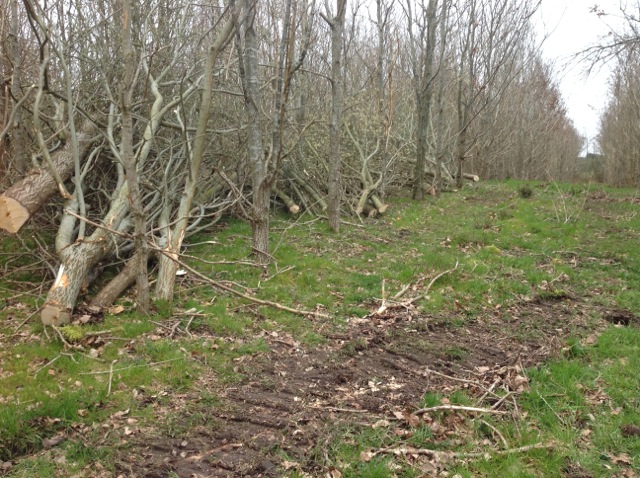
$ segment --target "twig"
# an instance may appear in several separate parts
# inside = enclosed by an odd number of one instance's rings
[[[512,395],[514,395],[514,391],[510,391],[506,394],[497,402],[490,408],[495,409],[499,408],[502,403],[508,398]]]
[[[468,384],[475,386],[484,391],[497,397],[499,396],[485,387],[479,382],[467,379],[459,378],[447,375],[427,368],[425,370],[425,374],[433,374],[450,380]]]
[[[509,446],[507,441],[497,428],[492,425],[486,421],[482,419],[479,421],[490,429],[499,437],[503,444],[505,449],[509,449]]]
[[[308,316],[314,316],[328,319],[330,316],[314,311],[309,311],[291,308],[278,303],[266,300],[260,299],[238,291],[232,288],[227,286],[220,282],[212,279],[171,255],[162,249],[152,245],[150,247],[174,261],[184,269],[190,272],[199,278],[219,289],[225,291],[259,305],[268,306],[280,310],[307,317]]]
[[[49,367],[50,366],[60,358],[63,356],[69,357],[74,363],[78,363],[77,362],[72,354],[61,352],[55,358],[51,360],[46,364],[41,367],[36,371],[34,375],[35,380],[38,374],[38,373],[44,369]]]
[[[497,410],[472,407],[452,405],[438,405],[440,406],[429,407],[420,409],[413,412],[414,415],[422,415],[433,411],[448,410],[465,411],[504,415],[508,413],[506,412]]]
[[[189,320],[184,330],[187,335],[191,338],[193,338],[193,335],[189,332],[189,328],[191,324],[195,317],[195,315],[192,315]]]
[[[417,296],[402,302],[396,302],[411,286],[407,285],[399,292],[394,297],[395,303],[386,304],[385,298],[382,299],[382,304],[373,315],[380,315],[390,308],[407,308],[416,302],[425,298],[426,298],[430,290],[437,280],[444,276],[453,272],[458,268],[460,262],[456,261],[455,267],[437,274],[430,282],[427,286],[425,292]],[[418,283],[422,281],[425,279],[420,279]],[[383,297],[384,295],[384,284],[383,286]]]
[[[85,349],[81,346],[72,344],[67,341],[58,327],[52,324],[51,326],[63,343],[64,346],[69,348],[73,350],[78,350],[82,351]]]
[[[133,365],[117,369],[112,369],[110,366],[110,369],[105,371],[84,372],[80,372],[79,375],[101,375],[106,374],[128,370],[133,368],[144,367],[153,367],[180,360],[184,360],[181,356],[180,358],[171,359],[147,364],[148,363],[142,364]]]
[[[426,289],[424,293],[411,299],[403,304],[410,305],[419,300],[426,298],[431,288],[438,279],[457,270],[459,263],[457,260],[454,268],[444,271],[438,274],[431,280]]]
[[[113,375],[114,370],[113,367],[117,361],[118,360],[113,360],[110,365],[109,374],[108,387],[107,392],[107,396],[109,396],[111,392],[112,385]]]
[[[393,299],[396,300],[400,299],[410,288],[411,286],[411,284],[407,284],[397,293],[394,295]]]
[[[553,409],[546,399],[542,396],[538,390],[536,390],[536,392],[539,397],[547,406],[554,414],[563,425],[567,426],[567,424],[565,420]]]
[[[21,328],[34,316],[41,310],[41,306],[40,308],[38,308],[24,320],[14,328],[14,333],[18,331]]]
[[[403,455],[407,454],[422,455],[438,457],[445,459],[456,458],[473,458],[484,457],[489,452],[451,452],[439,450],[423,449],[416,449],[408,447],[401,447],[395,448],[389,447],[387,448],[381,448],[372,452],[372,456],[376,456],[380,454],[386,454]],[[556,443],[552,442],[547,444],[539,443],[510,449],[493,451],[494,455],[506,455],[525,452],[537,449],[548,449],[556,447]]]
[[[33,378],[36,379],[39,372],[46,368],[47,368],[60,358],[62,355],[63,354],[58,354],[57,356],[41,367],[36,371]]]
[[[369,410],[349,409],[334,407],[310,407],[313,408],[320,408],[326,410],[337,412],[348,413],[353,413],[360,414],[369,413]]]
[[[266,282],[281,274],[285,273],[295,268],[295,265],[291,265],[291,266],[286,267],[283,269],[274,273],[274,274],[264,279],[263,282]]]

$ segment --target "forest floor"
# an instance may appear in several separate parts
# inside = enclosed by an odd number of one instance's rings
[[[27,320],[43,295],[38,281],[40,246],[5,238],[0,294],[6,305],[0,330],[0,476],[144,477],[473,477],[559,477],[640,476],[640,376],[640,215],[640,202],[633,191],[589,186],[531,184],[533,197],[522,198],[523,183],[487,183],[420,203],[396,199],[385,217],[345,226],[341,235],[330,234],[319,220],[275,218],[272,240],[276,262],[266,270],[243,265],[249,250],[249,226],[232,220],[187,250],[191,266],[253,295],[319,314],[303,317],[227,297],[190,274],[182,276],[176,305],[157,304],[153,317],[135,315],[132,295],[103,315],[79,308],[76,326],[47,332],[34,318]]]

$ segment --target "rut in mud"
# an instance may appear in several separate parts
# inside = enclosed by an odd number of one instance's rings
[[[264,336],[270,347],[269,352],[245,357],[236,367],[245,377],[239,384],[223,385],[213,376],[201,376],[197,394],[179,396],[171,406],[156,407],[158,422],[185,403],[198,404],[202,393],[218,397],[214,406],[201,406],[195,419],[186,411],[182,417],[186,426],[171,439],[158,430],[149,429],[133,438],[119,459],[118,472],[131,477],[165,477],[171,472],[180,477],[255,477],[282,476],[285,469],[296,469],[301,476],[324,476],[332,465],[328,450],[332,442],[340,439],[340,430],[370,427],[381,420],[394,421],[416,409],[426,392],[448,396],[460,388],[473,397],[485,396],[487,407],[498,399],[485,393],[491,387],[516,394],[527,386],[525,368],[538,364],[557,353],[567,337],[594,333],[592,316],[597,312],[585,302],[564,297],[546,301],[541,299],[523,303],[504,310],[489,311],[471,320],[467,318],[455,327],[455,318],[418,315],[414,310],[394,310],[384,316],[350,320],[341,332],[326,334],[326,343],[306,348],[288,336],[272,333]]]

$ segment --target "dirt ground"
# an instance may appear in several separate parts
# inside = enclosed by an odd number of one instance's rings
[[[466,318],[453,326],[451,317],[423,316],[410,309],[394,309],[383,315],[351,319],[340,333],[327,333],[324,344],[305,347],[283,334],[264,334],[271,351],[246,357],[238,363],[238,369],[246,378],[240,383],[222,385],[215,376],[202,376],[194,395],[176,397],[172,406],[157,409],[159,423],[164,414],[175,413],[183,403],[198,403],[203,391],[220,398],[216,406],[206,407],[207,415],[200,424],[185,412],[184,421],[190,424],[175,438],[169,438],[156,430],[148,429],[133,436],[119,460],[118,472],[127,477],[166,477],[171,472],[182,478],[207,477],[259,477],[282,476],[285,470],[296,470],[301,476],[331,476],[331,464],[326,450],[340,429],[370,427],[381,421],[400,422],[418,408],[422,397],[429,392],[449,396],[456,390],[464,389],[467,395],[483,400],[485,406],[508,407],[507,401],[500,405],[496,394],[487,392],[499,389],[516,395],[527,386],[526,368],[538,364],[561,352],[568,336],[591,337],[604,321],[630,320],[625,312],[604,312],[585,302],[568,296],[550,299],[537,299],[505,309],[488,310],[474,319]],[[438,432],[444,437],[453,434],[446,427]]]

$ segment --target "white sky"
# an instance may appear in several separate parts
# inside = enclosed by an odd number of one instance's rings
[[[611,70],[607,66],[593,72],[587,78],[584,72],[586,65],[571,60],[575,54],[596,43],[619,23],[620,0],[542,0],[540,16],[541,34],[547,34],[548,38],[543,46],[543,55],[556,64],[555,68],[564,100],[570,116],[579,132],[589,140],[589,152],[596,148],[590,143],[598,133],[599,115],[606,103],[607,93],[607,81]],[[595,5],[608,15],[600,17],[591,11]]]

